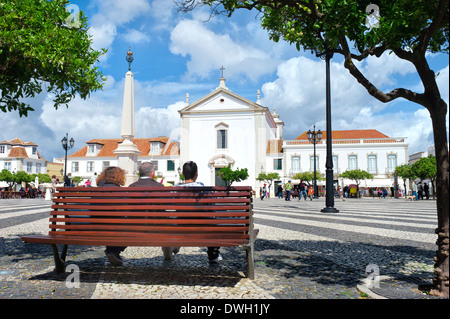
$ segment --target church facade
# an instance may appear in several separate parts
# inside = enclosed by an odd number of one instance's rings
[[[166,137],[132,138],[139,151],[137,162],[152,161],[157,167],[157,176],[166,183],[173,184],[180,182],[180,173],[183,162],[192,161],[197,163],[199,171],[198,180],[207,185],[222,185],[222,181],[216,176],[219,169],[230,165],[232,169],[248,168],[249,179],[232,185],[248,185],[258,190],[264,183],[256,180],[260,173],[277,172],[280,177],[275,183],[284,183],[290,180],[298,184],[293,178],[296,173],[313,170],[315,160],[318,176],[325,176],[326,144],[325,137],[316,147],[316,157],[314,157],[313,146],[306,138],[306,131],[293,140],[286,140],[283,136],[284,123],[274,109],[272,113],[268,107],[261,105],[259,91],[256,94],[256,101],[251,101],[229,90],[226,86],[225,79],[221,78],[216,89],[198,100],[190,103],[187,95],[185,106],[178,111],[180,116],[180,141],[173,141]],[[341,179],[337,175],[349,169],[363,169],[373,174],[374,179],[364,181],[361,187],[393,187],[393,172],[396,166],[408,163],[408,145],[405,138],[390,137],[375,130],[358,130],[333,131],[333,163],[336,183],[341,187],[355,182]],[[114,151],[123,139],[94,139],[87,142],[85,146],[68,157],[68,171],[71,176],[80,176],[91,179],[107,166],[118,165],[117,155]]]

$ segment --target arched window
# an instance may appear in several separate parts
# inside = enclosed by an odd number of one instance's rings
[[[217,149],[227,149],[228,147],[228,125],[222,122],[215,126],[216,130],[217,138]]]

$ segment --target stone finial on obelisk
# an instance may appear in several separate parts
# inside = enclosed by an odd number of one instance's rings
[[[138,179],[137,170],[137,156],[141,153],[133,142],[133,140],[135,133],[134,108],[134,98],[133,75],[131,71],[131,64],[134,59],[133,54],[130,49],[127,53],[126,61],[129,63],[129,70],[126,74],[124,92],[121,127],[121,135],[124,140],[118,146],[114,153],[117,154],[118,160],[118,166],[126,171],[126,182],[125,186],[127,186]]]

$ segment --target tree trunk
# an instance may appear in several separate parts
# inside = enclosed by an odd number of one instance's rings
[[[434,273],[436,276],[433,280],[434,289],[431,292],[431,294],[447,298],[449,298],[449,155],[446,132],[447,106],[443,100],[439,99],[436,104],[429,108],[433,128],[435,147],[437,170],[436,185],[438,225],[435,232],[438,234],[436,255],[434,258],[435,263],[434,268]]]

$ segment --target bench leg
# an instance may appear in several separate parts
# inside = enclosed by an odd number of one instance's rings
[[[253,245],[248,245],[250,246],[246,246],[246,251],[247,269],[247,276],[250,280],[254,280],[255,276],[254,265],[254,252]]]
[[[58,248],[56,244],[52,244],[52,248],[54,257],[55,267],[56,272],[61,273],[65,272],[64,263],[65,265],[65,260],[67,252],[67,245],[63,245],[63,248],[62,253],[60,258],[58,251]]]

